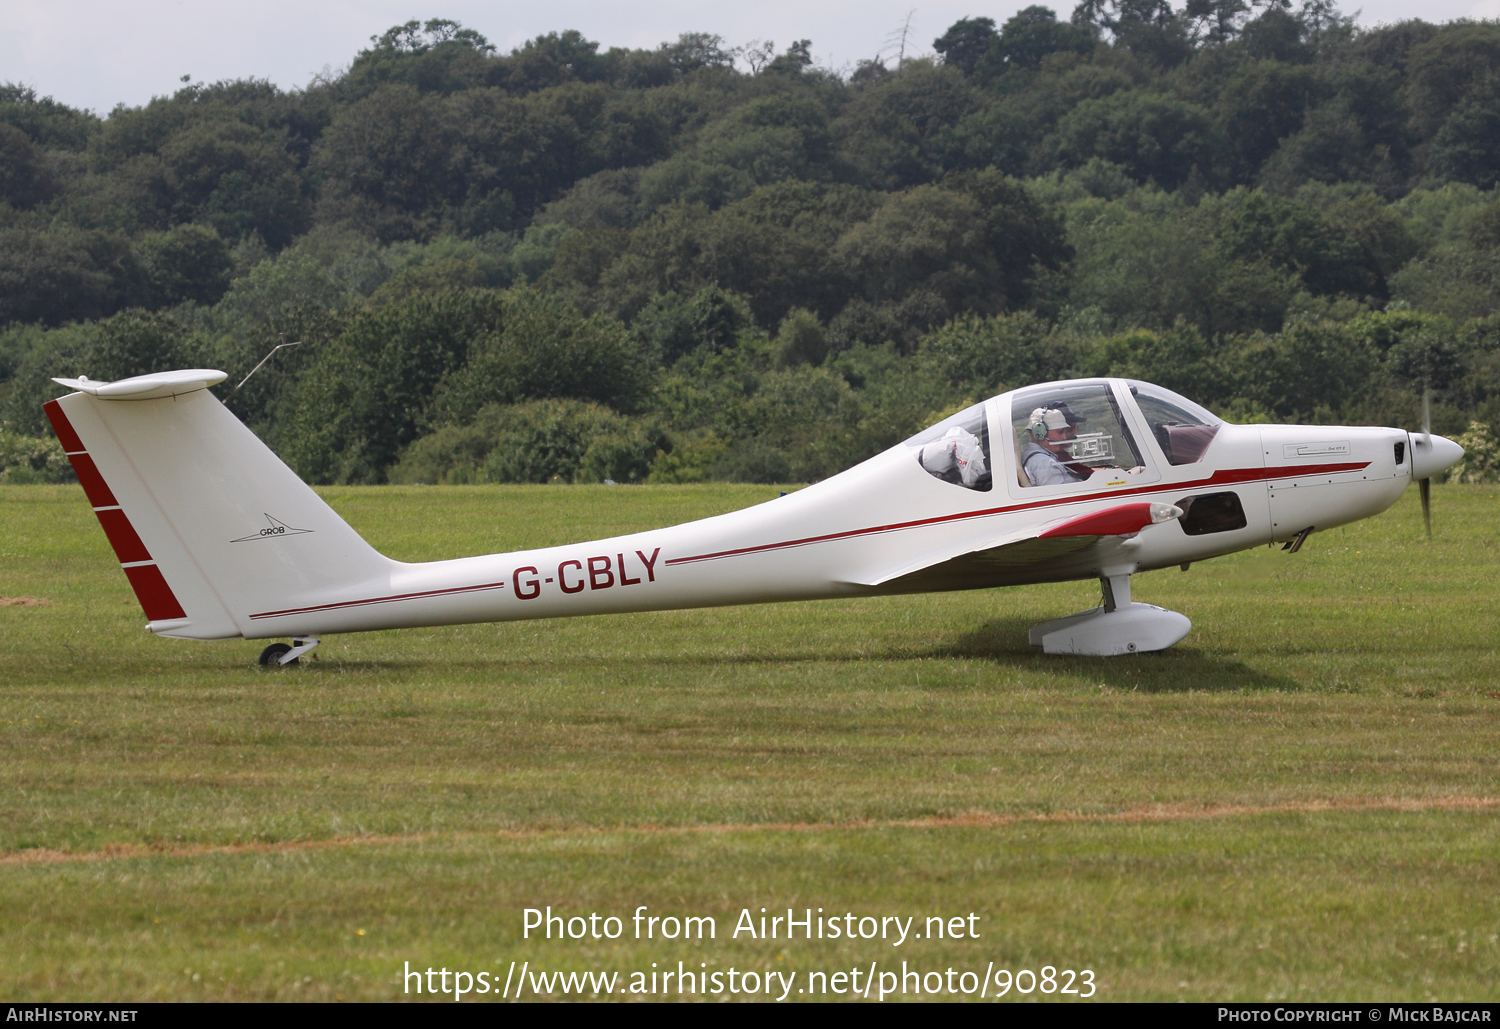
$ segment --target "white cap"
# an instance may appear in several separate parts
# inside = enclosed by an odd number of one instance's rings
[[[1030,424],[1035,425],[1039,423],[1043,424],[1047,430],[1058,430],[1067,428],[1070,424],[1062,411],[1055,409],[1036,408],[1030,415]]]

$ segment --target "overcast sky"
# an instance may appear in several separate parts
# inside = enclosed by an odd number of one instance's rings
[[[301,87],[322,70],[344,68],[372,36],[409,19],[450,18],[481,32],[504,52],[538,34],[575,28],[603,46],[653,47],[686,31],[716,32],[732,45],[770,39],[781,49],[796,39],[811,38],[817,64],[841,69],[891,46],[910,13],[910,51],[930,52],[931,41],[961,16],[988,16],[1000,23],[1026,4],[1026,0],[993,3],[946,0],[918,4],[913,0],[769,0],[747,5],[705,0],[642,0],[632,3],[583,0],[520,3],[473,0],[269,0],[233,4],[178,0],[0,0],[0,81],[22,82],[69,105],[106,113],[118,103],[135,106],[178,88],[183,74],[204,82],[247,77],[267,78],[285,89]],[[1417,16],[1433,21],[1500,17],[1500,0],[1365,0],[1360,20],[1365,25]],[[1052,4],[1066,18],[1072,3]]]

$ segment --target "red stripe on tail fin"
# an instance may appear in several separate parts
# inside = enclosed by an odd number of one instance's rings
[[[118,506],[118,502],[105,482],[92,459],[86,454],[74,454],[69,456],[77,477],[93,507],[109,507]]]
[[[118,558],[122,563],[146,561],[151,561],[152,557],[122,510],[114,509],[95,512]]]
[[[153,564],[123,568],[148,619],[152,621],[186,618],[185,612],[159,569]]]
[[[65,452],[72,453],[83,452],[85,448],[56,400],[51,400],[43,405],[46,414],[59,441],[62,445]]]

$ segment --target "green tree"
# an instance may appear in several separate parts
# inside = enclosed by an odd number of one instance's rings
[[[1166,95],[1124,90],[1102,99],[1083,101],[1058,123],[1056,153],[1063,165],[1077,167],[1095,156],[1125,167],[1140,182],[1152,181],[1165,188],[1174,188],[1186,182],[1196,167],[1201,175],[1213,173],[1215,156],[1220,147],[1209,111]]]
[[[443,422],[463,422],[487,403],[512,403],[522,399],[567,397],[604,403],[623,410],[637,408],[644,398],[649,366],[623,325],[605,316],[582,317],[569,306],[524,288],[506,293],[499,326],[473,340],[465,362],[439,385],[433,400],[433,418]]]
[[[605,78],[607,65],[598,53],[598,43],[586,39],[576,30],[540,35],[518,47],[490,75],[490,82],[514,93],[533,91],[557,86],[569,81],[596,82]]]
[[[1260,183],[1283,195],[1310,181],[1332,183],[1347,181],[1371,183],[1388,196],[1398,195],[1404,190],[1411,160],[1411,141],[1403,123],[1405,112],[1399,100],[1400,75],[1366,64],[1337,65],[1322,72],[1316,92],[1327,98],[1307,112],[1301,129],[1284,139],[1262,168]]]
[[[785,367],[794,367],[798,365],[821,365],[828,354],[829,346],[827,331],[813,312],[800,308],[794,308],[781,321],[775,341],[778,363]]]
[[[1500,182],[1500,90],[1491,85],[1486,94],[1467,96],[1461,101],[1432,136],[1428,156],[1428,166],[1443,179],[1467,182],[1488,190]]]
[[[861,413],[859,402],[845,379],[830,370],[804,366],[764,374],[754,395],[733,411],[732,442],[709,474],[720,480],[758,482],[816,481],[834,474],[869,455],[860,448],[856,431]]]
[[[410,85],[427,92],[449,93],[461,89],[484,85],[498,62],[487,59],[495,48],[479,33],[446,19],[433,19],[423,24],[415,19],[391,28],[378,37],[371,36],[371,47],[359,52],[340,84],[356,98],[366,96],[386,84],[399,83]]]
[[[74,480],[72,469],[62,447],[55,438],[23,436],[0,429],[0,484],[21,485],[39,483],[56,483]]]
[[[139,271],[132,258],[127,240],[115,233],[79,229],[64,225],[46,229],[34,221],[0,228],[0,324],[10,321],[39,321],[51,325],[106,316],[138,287]]]
[[[944,34],[933,41],[933,47],[943,58],[944,63],[958,68],[966,76],[973,74],[977,64],[997,37],[994,19],[981,17],[959,19]]]
[[[1078,341],[1074,358],[1078,372],[1083,375],[1113,376],[1142,379],[1180,392],[1204,404],[1221,403],[1232,399],[1236,393],[1218,355],[1195,327],[1180,319],[1168,329],[1157,332],[1139,329],[1109,337]]]
[[[465,425],[443,425],[410,445],[390,472],[392,483],[458,484],[484,482],[518,483],[593,482],[639,483],[645,480],[658,453],[671,444],[653,421],[626,417],[602,405],[570,399],[549,399],[513,405],[487,404]]]
[[[43,156],[25,132],[5,122],[0,122],[0,201],[21,209],[31,208],[50,200],[55,191],[51,170]]]
[[[1145,190],[1117,200],[1086,199],[1069,206],[1070,237],[1077,249],[1070,300],[1075,310],[1096,310],[1104,317],[1106,330],[1140,328],[1165,331],[1183,317],[1210,339],[1229,333],[1280,330],[1288,306],[1301,285],[1297,275],[1262,258],[1237,259],[1214,240],[1214,205],[1191,207],[1160,191]]]
[[[1043,6],[1033,5],[1022,9],[1005,22],[998,37],[994,39],[978,63],[976,70],[981,78],[993,81],[1009,70],[1018,68],[1035,69],[1049,56],[1062,53],[1090,54],[1097,44],[1095,32],[1091,27],[1057,21],[1054,10]]]
[[[1109,33],[1115,45],[1159,67],[1172,68],[1186,60],[1193,53],[1186,26],[1178,17],[1167,0],[1082,0],[1072,14],[1073,25]]]
[[[949,385],[953,399],[978,399],[1031,383],[1062,377],[1072,363],[1072,346],[1068,340],[1053,335],[1044,321],[1028,311],[985,317],[965,313],[922,337],[917,360]]]
[[[1297,274],[1309,290],[1316,293],[1349,293],[1357,296],[1369,293],[1375,286],[1374,277],[1364,265],[1358,243],[1337,233],[1319,210],[1260,191],[1236,190],[1224,195],[1214,238],[1227,257],[1243,261],[1265,260],[1278,269]]]
[[[315,482],[380,482],[399,452],[419,435],[427,423],[434,393],[447,376],[463,367],[474,341],[504,325],[508,295],[484,290],[452,290],[432,295],[416,294],[376,311],[356,315],[338,337],[321,348],[300,379],[295,406],[283,439],[283,454],[303,476]]]
[[[199,121],[174,134],[158,151],[161,162],[163,190],[170,199],[169,218],[174,222],[198,219],[216,228],[223,237],[236,240],[253,231],[275,249],[284,246],[306,229],[309,211],[294,158],[274,134],[231,119]]]
[[[1216,115],[1219,136],[1224,142],[1231,162],[1224,180],[1241,183],[1253,182],[1264,163],[1283,140],[1301,130],[1308,108],[1315,103],[1317,82],[1313,69],[1272,60],[1248,62],[1228,77],[1219,93]]]
[[[704,129],[695,146],[644,171],[639,182],[641,201],[648,211],[673,202],[704,203],[713,209],[750,193],[757,187],[790,179],[827,179],[833,149],[825,111],[815,100],[780,93],[748,102]]]
[[[1415,130],[1424,137],[1431,136],[1473,96],[1493,95],[1495,75],[1500,72],[1500,26],[1492,22],[1473,22],[1465,21],[1442,27],[1425,40],[1411,47],[1404,60],[1405,90]]]
[[[14,325],[0,333],[0,428],[25,437],[37,438],[52,436],[52,430],[41,406],[47,401],[65,393],[67,389],[52,382],[52,377],[75,377],[80,374],[90,374],[91,363],[88,354],[99,331],[98,323],[84,323],[49,329],[39,325]]]
[[[1276,335],[1252,337],[1226,356],[1239,396],[1249,398],[1284,421],[1338,423],[1343,410],[1361,403],[1381,377],[1379,361],[1373,359],[1366,342],[1353,332],[1329,322],[1301,322]]]
[[[742,335],[755,329],[754,318],[744,298],[712,284],[687,297],[672,293],[657,295],[641,312],[634,322],[634,332],[655,363],[669,366],[685,355],[700,348],[712,353],[724,352],[737,346]]]
[[[909,59],[899,75],[889,76],[854,92],[837,118],[830,123],[840,161],[854,182],[870,189],[891,190],[934,181],[944,171],[944,160],[950,148],[949,133],[960,120],[984,106],[987,97],[956,67]]]
[[[854,226],[840,238],[833,257],[866,301],[900,312],[904,323],[918,333],[965,310],[994,314],[1030,300],[1036,275],[1044,269],[1057,269],[1070,255],[1061,227],[1036,201],[1023,185],[992,170],[951,175],[941,186],[922,186],[895,196],[867,221]]]
[[[179,321],[167,315],[131,309],[99,322],[98,331],[84,356],[88,368],[79,370],[93,380],[112,381],[150,373],[201,366],[205,350],[204,341],[192,333]]]
[[[662,44],[661,50],[675,70],[682,73],[689,73],[703,69],[726,69],[733,65],[733,54],[725,47],[723,38],[714,34],[694,32],[682,33],[676,42]]]
[[[38,97],[34,88],[18,83],[0,83],[0,121],[15,127],[27,135],[35,145],[44,148],[80,152],[86,145],[89,134],[97,129],[100,120],[88,112],[70,108],[49,97]]]
[[[465,424],[487,405],[543,398],[576,398],[630,408],[642,401],[648,368],[622,325],[602,317],[584,318],[565,304],[523,288],[509,291],[449,290],[434,294],[415,294],[353,318],[338,338],[325,346],[305,371],[284,445],[295,467],[313,481],[380,482],[401,451],[434,424]]]
[[[147,304],[154,307],[169,306],[188,301],[209,305],[217,302],[228,288],[230,280],[231,260],[229,249],[217,232],[207,226],[184,224],[163,233],[149,233],[136,245],[136,255],[146,279]]]

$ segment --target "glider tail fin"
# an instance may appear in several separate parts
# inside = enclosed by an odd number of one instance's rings
[[[345,590],[389,580],[394,563],[378,553],[208,391],[225,373],[198,369],[141,376],[112,383],[57,379],[80,391],[47,403],[44,408],[149,620],[148,628],[159,635],[203,639],[281,635],[257,629],[252,614],[337,595]]]

